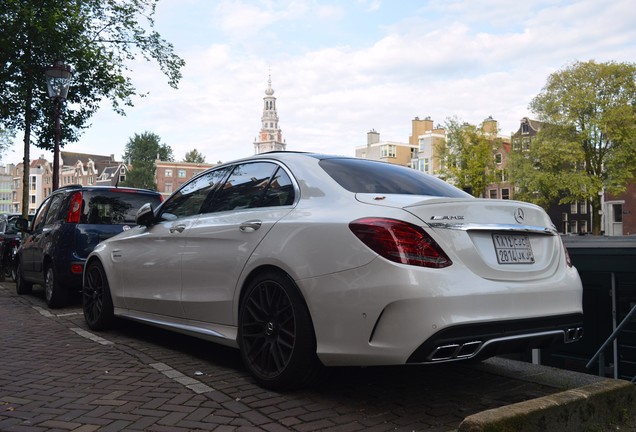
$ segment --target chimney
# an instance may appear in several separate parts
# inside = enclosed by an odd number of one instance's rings
[[[369,148],[372,144],[376,144],[380,142],[380,136],[379,132],[378,132],[373,129],[367,133],[367,145]]]

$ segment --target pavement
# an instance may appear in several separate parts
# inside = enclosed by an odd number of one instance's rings
[[[505,432],[544,431],[636,431],[636,386],[626,381],[604,378],[494,357],[481,363],[426,366],[350,368],[333,368],[325,379],[314,387],[293,392],[279,393],[259,388],[244,369],[237,351],[200,340],[131,322],[121,321],[115,329],[99,333],[90,332],[85,325],[79,301],[63,309],[50,310],[46,307],[41,290],[36,287],[33,295],[17,296],[13,282],[0,283],[0,432],[76,431],[123,431],[183,432],[188,431],[334,431],[338,432],[371,431]]]

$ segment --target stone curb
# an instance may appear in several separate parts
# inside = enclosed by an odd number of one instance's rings
[[[600,382],[554,394],[498,408],[488,410],[466,417],[459,426],[458,432],[535,432],[549,430],[563,432],[574,432],[603,430],[610,425],[619,425],[636,416],[636,386],[628,381],[608,379]]]

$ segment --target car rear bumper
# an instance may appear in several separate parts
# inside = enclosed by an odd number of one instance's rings
[[[567,268],[546,279],[526,282],[485,280],[457,264],[445,269],[428,269],[391,263],[382,259],[376,259],[369,265],[343,272],[297,281],[309,306],[317,338],[317,354],[325,365],[380,365],[450,361],[524,350],[529,347],[540,347],[579,339],[582,334],[582,286],[575,268]]]

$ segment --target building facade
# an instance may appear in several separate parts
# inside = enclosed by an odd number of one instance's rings
[[[391,141],[381,141],[379,132],[372,130],[367,133],[367,144],[364,146],[359,146],[355,148],[355,156],[359,158],[382,161],[409,167],[413,158],[417,151],[417,146],[413,146],[408,144]]]
[[[415,117],[411,122],[412,131],[409,137],[409,144],[417,148],[415,156],[411,162],[411,167],[427,174],[437,176],[442,168],[439,154],[439,150],[445,146],[446,142],[446,130],[440,125],[434,126],[433,120],[429,117],[422,119]]]
[[[166,198],[184,183],[199,173],[211,167],[215,166],[215,164],[180,162],[175,162],[155,160],[155,183],[157,186],[157,191],[161,193]]]
[[[265,92],[266,95],[263,99],[264,103],[263,108],[263,113],[261,119],[261,130],[258,138],[254,142],[254,153],[258,154],[270,151],[286,151],[286,144],[282,137],[282,131],[279,126],[279,119],[276,106],[276,97],[274,97],[274,91],[271,85],[271,75],[268,80],[268,86]]]

